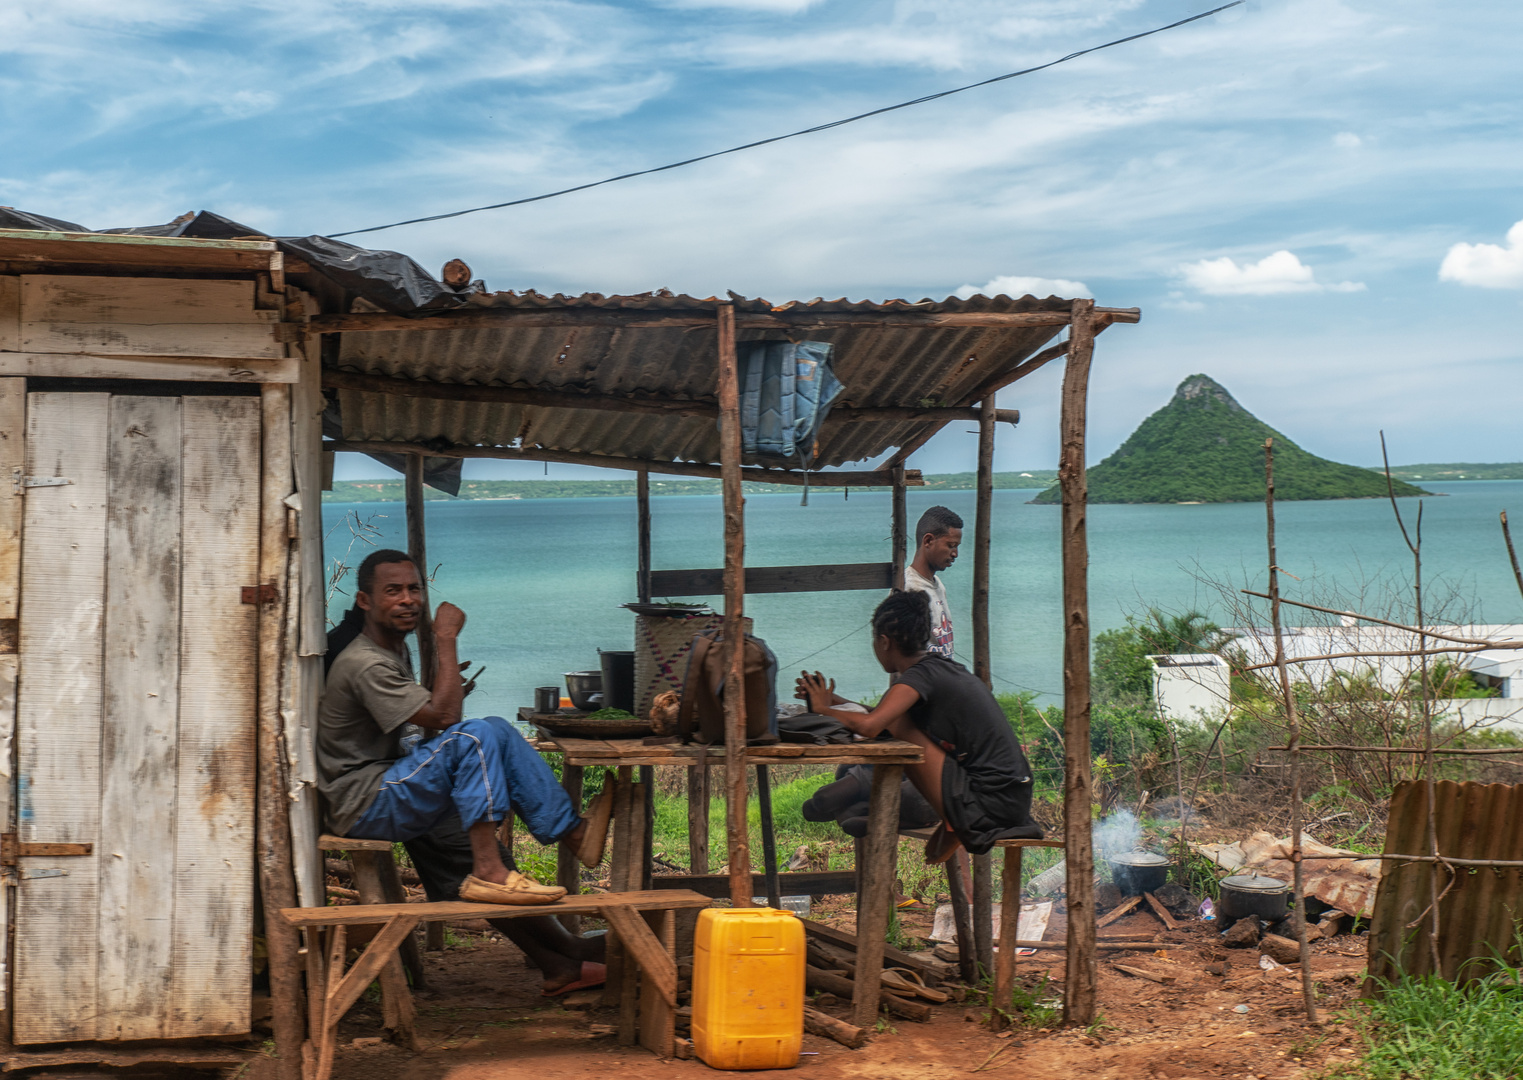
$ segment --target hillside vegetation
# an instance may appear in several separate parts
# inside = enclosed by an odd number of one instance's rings
[[[1362,467],[1339,464],[1310,454],[1244,409],[1224,388],[1205,375],[1192,375],[1181,383],[1170,403],[1147,418],[1120,448],[1088,472],[1088,495],[1090,503],[1168,503],[1257,501],[1264,497],[1264,440],[1274,438],[1276,495],[1279,500],[1309,500],[1383,497],[1387,494],[1385,476]],[[1428,493],[1406,482],[1395,483],[1396,494],[1406,496]],[[1061,501],[1056,485],[1032,500],[1041,504]]]

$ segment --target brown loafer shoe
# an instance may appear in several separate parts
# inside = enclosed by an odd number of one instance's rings
[[[516,871],[509,871],[506,883],[499,884],[483,880],[472,875],[466,877],[459,891],[460,899],[478,903],[523,906],[552,904],[566,895],[566,890],[559,886],[546,886]]]
[[[595,867],[602,861],[612,813],[614,791],[611,783],[605,777],[605,785],[596,797],[583,818],[586,827],[581,841],[575,850],[576,857],[587,867]]]

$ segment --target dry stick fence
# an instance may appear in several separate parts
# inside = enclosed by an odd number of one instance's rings
[[[1298,945],[1304,1006],[1309,1022],[1318,1023],[1310,966],[1309,946],[1306,929],[1303,863],[1308,860],[1351,858],[1430,864],[1430,906],[1407,926],[1413,929],[1426,918],[1430,924],[1429,945],[1435,970],[1439,970],[1440,903],[1459,879],[1455,867],[1523,868],[1521,861],[1461,859],[1442,855],[1438,850],[1434,764],[1435,755],[1518,755],[1521,749],[1471,749],[1435,747],[1427,658],[1432,655],[1523,648],[1523,641],[1495,641],[1451,635],[1424,629],[1421,564],[1421,501],[1413,531],[1409,535],[1395,496],[1382,432],[1382,450],[1389,496],[1399,529],[1413,557],[1416,627],[1372,616],[1283,599],[1279,595],[1274,509],[1273,438],[1265,439],[1266,527],[1269,562],[1268,593],[1241,590],[1245,594],[1270,601],[1275,659],[1243,669],[1249,671],[1273,667],[1278,673],[1287,726],[1287,745],[1268,749],[1288,752],[1290,759],[1291,815],[1294,913],[1293,920]],[[1307,751],[1420,754],[1427,793],[1428,855],[1343,853],[1305,856],[1302,849],[1302,794],[1300,784],[1300,754]],[[1350,657],[1418,657],[1421,692],[1423,746],[1419,747],[1388,747],[1340,745],[1303,745],[1300,740],[1299,716],[1288,673],[1290,665]],[[1404,630],[1420,638],[1421,647],[1415,650],[1332,653],[1290,658],[1285,657],[1280,610],[1282,603]],[[1523,580],[1504,510],[1500,515],[1504,539],[1521,594]],[[1427,648],[1427,639],[1450,642],[1447,648]],[[1440,870],[1448,873],[1448,883],[1439,891]]]

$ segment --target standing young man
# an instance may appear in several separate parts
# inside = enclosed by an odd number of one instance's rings
[[[955,562],[962,537],[963,519],[945,506],[933,506],[922,514],[916,526],[916,550],[912,560],[905,570],[905,590],[925,593],[930,600],[931,634],[926,651],[949,660],[953,659],[953,633],[944,583],[936,576]]]

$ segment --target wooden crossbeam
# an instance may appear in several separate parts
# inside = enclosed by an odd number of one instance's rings
[[[631,907],[624,905],[609,905],[599,909],[600,914],[618,936],[625,949],[632,954],[668,1006],[675,1008],[677,976],[675,963],[642,917]]]
[[[809,592],[851,590],[889,590],[893,583],[893,563],[883,562],[833,565],[746,567],[744,586],[747,594]],[[664,597],[720,595],[723,588],[723,568],[651,571],[650,577],[651,595]]]

